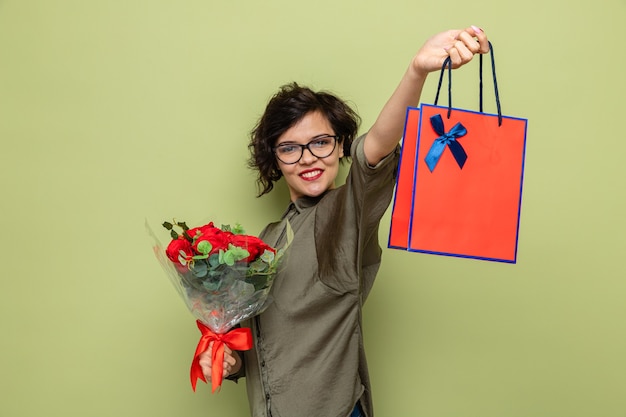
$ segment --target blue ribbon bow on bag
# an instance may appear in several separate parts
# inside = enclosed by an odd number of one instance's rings
[[[446,133],[441,115],[437,114],[429,118],[433,129],[439,136],[434,142],[424,160],[432,173],[447,145],[460,168],[462,169],[467,159],[467,155],[460,143],[455,140],[467,134],[467,130],[460,122],[455,125]]]

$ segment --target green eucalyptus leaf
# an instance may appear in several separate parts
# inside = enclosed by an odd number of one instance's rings
[[[172,230],[173,226],[172,224],[168,222],[165,222],[161,225],[168,230]]]
[[[261,259],[256,260],[250,264],[250,269],[252,273],[257,272],[262,272],[266,271],[269,267],[269,265]]]
[[[227,250],[229,251],[224,252],[222,257],[223,263],[230,266],[234,265],[235,261],[235,256],[231,250]]]
[[[243,248],[235,246],[231,244],[226,252],[228,253],[232,253],[232,258],[233,256],[234,261],[239,261],[244,259],[250,256],[250,255],[249,251]]]
[[[262,255],[260,257],[263,261],[269,264],[271,264],[275,257],[275,256],[274,252],[271,251],[266,249]]]
[[[190,265],[189,269],[190,269],[192,273],[198,277],[202,277],[207,275],[208,269],[206,263],[202,262],[194,262],[194,263]]]
[[[213,268],[215,268],[219,266],[220,264],[220,255],[217,253],[213,253],[208,259],[209,265]]]
[[[173,230],[170,230],[170,234],[171,238],[175,240],[176,238],[177,240],[179,236],[177,232]]]
[[[210,291],[214,291],[218,290],[221,283],[219,280],[212,280],[211,279],[203,281],[202,285],[208,290]]]
[[[213,248],[211,243],[209,241],[203,240],[197,246],[197,250],[201,253],[205,255],[207,255],[211,252],[212,248]]]
[[[255,291],[258,291],[262,289],[267,288],[271,284],[272,280],[269,276],[265,275],[254,274],[252,275],[251,275],[246,278],[246,282],[250,283],[250,284],[254,285]]]

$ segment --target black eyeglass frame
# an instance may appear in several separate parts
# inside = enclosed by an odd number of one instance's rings
[[[339,135],[322,135],[311,139],[307,144],[288,143],[280,144],[272,148],[272,149],[278,160],[287,165],[292,165],[298,163],[302,158],[304,154],[304,150],[307,149],[313,156],[317,158],[322,159],[329,157],[335,150],[339,141]],[[300,147],[300,157],[296,161],[292,162],[286,162],[281,159],[276,151],[279,147],[284,146],[295,146]],[[334,138],[333,146],[332,150],[328,154],[324,156],[320,156],[316,155],[314,151],[310,147],[311,144],[321,139],[325,139],[328,138]]]

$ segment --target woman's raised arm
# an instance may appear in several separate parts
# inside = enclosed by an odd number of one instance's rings
[[[402,137],[407,107],[418,105],[425,80],[430,72],[440,70],[446,58],[450,56],[453,68],[457,68],[469,62],[476,53],[487,53],[489,49],[488,39],[484,32],[477,27],[472,26],[464,30],[450,30],[436,35],[427,40],[415,56],[395,91],[385,105],[365,139],[364,150],[368,163],[375,165],[387,155],[393,151]]]

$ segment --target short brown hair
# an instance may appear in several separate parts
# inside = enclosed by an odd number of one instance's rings
[[[324,91],[316,92],[307,87],[300,86],[296,82],[282,86],[279,90],[269,101],[263,114],[250,134],[249,148],[251,155],[248,163],[249,167],[258,171],[257,183],[259,191],[259,197],[271,191],[274,185],[282,176],[273,151],[276,142],[283,133],[298,122],[306,115],[311,112],[320,111],[328,120],[338,138],[339,144],[343,146],[344,156],[349,157],[352,143],[357,133],[360,123],[360,118],[348,104],[333,94]]]

